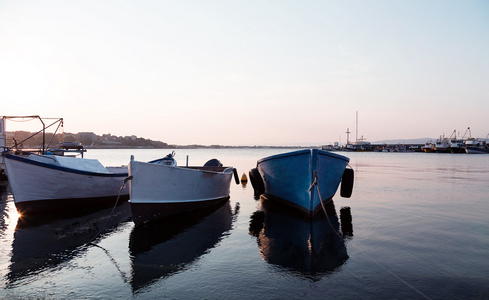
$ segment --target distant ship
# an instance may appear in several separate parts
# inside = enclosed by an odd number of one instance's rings
[[[431,153],[489,153],[489,149],[485,141],[479,141],[476,139],[472,138],[471,133],[470,127],[468,127],[462,138],[457,138],[456,130],[454,130],[450,137],[447,138],[441,135],[435,142],[430,141],[425,144],[422,148],[424,152]]]
[[[368,151],[372,151],[374,150],[370,142],[365,141],[365,139],[363,136],[359,139],[357,139],[355,143],[347,143],[346,147],[346,151],[357,151],[361,152]]]
[[[349,135],[350,133],[348,128],[347,131],[347,144],[345,150],[348,151],[360,151],[358,152],[372,151],[374,150],[370,142],[367,142],[363,136],[363,134],[359,139],[358,136],[358,110],[356,113],[356,138],[354,143],[350,143],[349,140]]]

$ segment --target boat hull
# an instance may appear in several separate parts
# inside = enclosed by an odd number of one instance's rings
[[[19,213],[31,215],[54,211],[59,211],[73,209],[90,209],[96,206],[105,206],[109,203],[113,203],[120,193],[121,198],[127,200],[129,192],[127,187],[120,191],[127,173],[101,173],[68,168],[32,160],[26,157],[17,156],[8,154],[4,157],[8,179],[14,198],[14,202]]]
[[[129,185],[130,191],[130,201],[133,220],[136,224],[145,223],[154,220],[180,214],[199,209],[217,204],[225,200],[229,199],[231,181],[233,177],[233,168],[215,167],[207,167],[197,168],[160,165],[136,161],[132,160],[129,165],[129,174],[132,178]]]
[[[466,152],[469,154],[487,154],[489,153],[489,149],[484,147],[478,146],[467,146],[466,148]]]
[[[326,151],[315,149],[306,149],[272,156],[261,159],[257,163],[257,168],[263,180],[264,186],[264,197],[273,200],[278,200],[292,207],[308,216],[314,216],[318,211],[322,210],[321,200],[324,202],[330,200],[335,194],[341,181],[344,172],[349,162],[349,158]],[[317,174],[317,185],[314,185],[316,179],[315,174]]]
[[[451,153],[455,154],[462,153],[467,153],[466,147],[448,147],[448,151]]]

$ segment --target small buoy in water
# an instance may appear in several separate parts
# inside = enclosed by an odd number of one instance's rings
[[[241,183],[247,183],[248,180],[246,175],[244,172],[241,178]]]

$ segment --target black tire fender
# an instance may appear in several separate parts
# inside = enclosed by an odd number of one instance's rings
[[[240,184],[240,180],[238,175],[237,170],[236,168],[233,168],[233,172],[236,184]]]
[[[249,175],[252,186],[256,194],[260,195],[264,193],[265,189],[264,184],[262,178],[260,174],[256,168],[254,168],[249,171]]]
[[[352,194],[354,181],[354,170],[350,168],[346,168],[343,174],[341,182],[341,186],[340,193],[341,197],[348,198],[350,198]]]

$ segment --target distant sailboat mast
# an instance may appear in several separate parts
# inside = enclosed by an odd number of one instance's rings
[[[0,120],[0,147],[6,147],[6,130],[5,126],[6,122],[4,121],[6,121],[5,117],[1,117]],[[2,151],[4,150],[3,148]]]
[[[358,111],[356,111],[356,144],[358,144]]]

